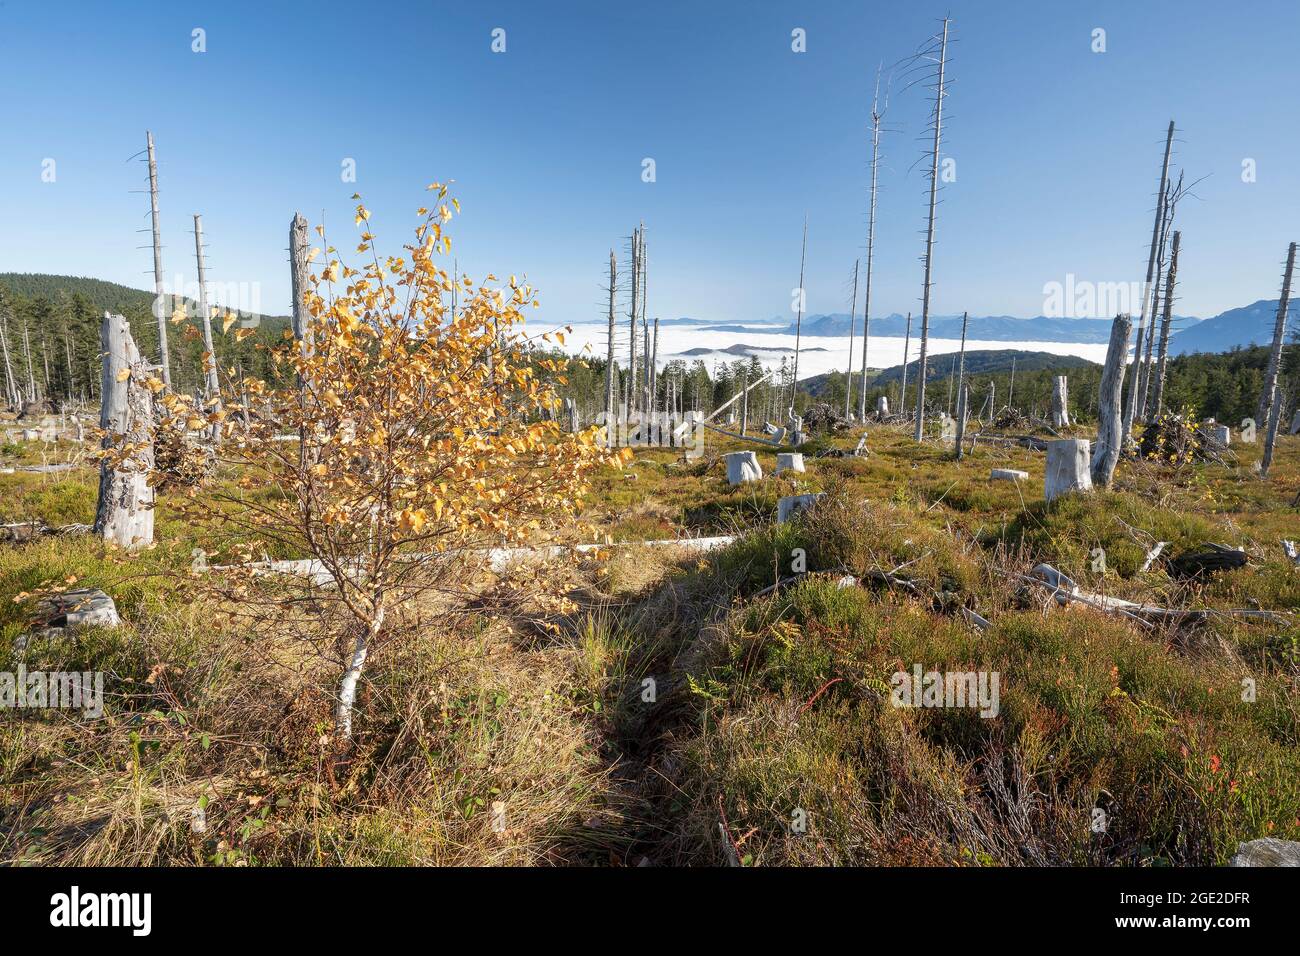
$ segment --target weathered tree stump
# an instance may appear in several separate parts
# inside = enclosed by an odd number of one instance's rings
[[[876,409],[876,413],[882,420],[888,417],[890,413],[889,406],[888,396],[882,395],[877,397]]]
[[[743,451],[725,454],[728,483],[733,486],[747,482],[762,480],[763,474],[755,451]]]
[[[1060,495],[1073,491],[1084,491],[1092,488],[1090,469],[1091,443],[1085,439],[1065,439],[1048,443],[1045,479],[1045,498],[1050,502]]]
[[[1229,426],[1223,425],[1215,425],[1211,427],[1211,436],[1216,443],[1226,449],[1231,444],[1231,430]]]
[[[1070,421],[1068,411],[1068,377],[1063,375],[1054,377],[1052,397],[1052,423],[1054,428],[1070,428]]]
[[[776,474],[780,474],[785,471],[791,471],[801,473],[806,471],[802,453],[779,453],[777,457]]]
[[[144,383],[147,371],[124,317],[105,312],[101,327],[102,374],[101,391],[101,427],[106,433],[102,444],[106,452],[127,444],[133,449],[128,460],[118,462],[113,454],[102,461],[94,533],[127,550],[145,547],[153,542],[154,516],[154,491],[148,481],[148,472],[154,467],[153,407],[150,393]]]
[[[1227,864],[1231,867],[1255,867],[1300,866],[1300,842],[1267,837],[1240,843],[1236,853]]]
[[[824,493],[817,493],[783,497],[778,499],[778,507],[777,524],[785,523],[798,513],[812,508]]]
[[[1104,488],[1109,487],[1122,449],[1123,433],[1123,416],[1121,397],[1132,320],[1130,315],[1122,314],[1115,317],[1099,389],[1098,407],[1099,423],[1096,451],[1092,463],[1091,481]]]

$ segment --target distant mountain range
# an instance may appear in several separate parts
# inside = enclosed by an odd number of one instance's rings
[[[1230,310],[1212,318],[1200,322],[1172,336],[1170,340],[1171,354],[1184,354],[1196,352],[1223,352],[1239,346],[1260,345],[1272,345],[1279,300],[1260,300],[1250,305]],[[1289,308],[1287,342],[1296,333],[1300,324],[1297,320],[1295,305]]]
[[[1014,363],[1015,370],[1024,372],[1048,369],[1066,373],[1073,369],[1096,367],[1095,363],[1079,357],[1037,351],[1003,350],[972,350],[965,353],[965,369],[967,376],[986,375],[1011,372]],[[953,357],[950,353],[932,357],[927,364],[927,381],[945,381],[952,375]],[[822,396],[833,377],[841,380],[844,374],[838,371],[811,377],[800,382],[800,387],[816,397]],[[870,387],[881,387],[901,380],[903,365],[896,365],[873,374],[868,370]],[[919,373],[919,359],[908,363],[908,381],[914,383]]]
[[[1174,316],[1170,347],[1172,354],[1228,351],[1234,348],[1271,344],[1279,300],[1260,300],[1206,319],[1189,316]],[[1111,319],[1024,317],[1000,316],[970,316],[966,337],[972,341],[1041,342],[1103,344],[1109,341]],[[784,324],[780,318],[753,323],[716,323],[688,317],[664,320],[660,324],[689,326],[701,331],[741,334],[795,334],[795,323]],[[846,313],[813,314],[804,318],[801,331],[804,337],[842,337],[850,334],[850,317]],[[907,318],[897,313],[872,318],[872,336],[903,337],[907,330]],[[962,316],[958,315],[936,315],[930,319],[930,334],[937,339],[960,339]],[[1300,333],[1300,306],[1293,306],[1288,320],[1287,340]],[[919,336],[919,319],[913,315],[912,336]],[[859,315],[854,323],[854,333],[860,336],[862,323]]]

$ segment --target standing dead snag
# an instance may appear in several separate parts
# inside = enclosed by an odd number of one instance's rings
[[[1139,346],[1148,315],[1148,302],[1151,298],[1160,232],[1164,217],[1164,208],[1168,178],[1170,156],[1175,124],[1172,119],[1168,126],[1166,143],[1158,192],[1147,270],[1142,298],[1139,329]],[[1128,402],[1122,419],[1122,440],[1128,440],[1137,402],[1137,387],[1130,389]],[[1135,372],[1141,360],[1140,349],[1135,355]],[[1124,345],[1127,354],[1127,338]],[[1136,387],[1137,379],[1135,374],[1134,384]]]
[[[154,489],[149,483],[149,474],[154,466],[152,396],[145,384],[147,372],[124,317],[104,312],[100,337],[103,356],[101,394],[101,428],[105,431],[94,533],[124,549],[133,550],[153,543]]]
[[[1262,478],[1267,478],[1272,463],[1275,444],[1280,422],[1282,401],[1280,388],[1275,386],[1270,408],[1264,452],[1261,461],[1260,473]]]
[[[616,264],[614,251],[611,247],[609,263],[607,357],[605,392],[605,406],[607,437],[607,444],[612,448],[614,441],[615,398],[615,329]]]
[[[928,327],[932,282],[932,268],[937,189],[938,184],[945,74],[949,20],[945,17],[939,45],[935,95],[929,197],[929,206],[924,263],[924,275],[916,416],[914,439],[921,442],[924,434],[924,419],[928,342]]]
[[[866,390],[870,319],[872,269],[874,253],[874,235],[876,216],[877,177],[879,158],[879,144],[881,125],[884,113],[879,107],[879,85],[880,71],[878,67],[875,93],[873,97],[872,112],[872,153],[871,166],[872,170],[868,233],[866,281],[864,297],[864,326],[862,350],[861,388],[858,407],[860,421],[866,421]]]
[[[800,350],[802,316],[805,302],[804,279],[806,259],[807,215],[805,214],[801,252],[801,261],[799,283],[796,294],[797,298],[796,343],[789,401],[788,417],[793,417],[795,412],[795,402],[798,386],[798,374]]]
[[[1169,270],[1167,276],[1165,297],[1158,352],[1158,367],[1156,373],[1156,383],[1152,406],[1152,419],[1157,420],[1163,410],[1164,390],[1166,375],[1168,344],[1172,322],[1172,305],[1174,296],[1180,249],[1180,231],[1173,231],[1172,250]]]
[[[1096,447],[1092,461],[1092,482],[1103,488],[1109,488],[1121,451],[1123,439],[1123,419],[1121,401],[1129,338],[1132,327],[1131,315],[1121,314],[1114,319],[1106,358],[1099,386],[1098,407],[1099,424]]]
[[[157,166],[154,141],[151,132],[147,130],[147,160],[150,192],[153,259],[156,298],[154,305],[154,313],[157,321],[162,379],[165,385],[170,385],[169,354],[167,332],[168,311],[164,303],[163,269],[161,255],[160,222],[158,199]]]
[[[1070,424],[1068,409],[1068,376],[1054,376],[1052,398],[1052,420],[1054,428],[1068,428]]]
[[[1259,399],[1256,421],[1262,424],[1268,421],[1274,404],[1281,364],[1281,356],[1285,334],[1291,287],[1297,244],[1293,241],[1289,246],[1281,293],[1278,307],[1273,340],[1263,390]]]

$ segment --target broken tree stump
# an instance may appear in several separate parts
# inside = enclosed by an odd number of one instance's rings
[[[780,474],[785,471],[791,471],[801,473],[806,471],[802,453],[779,453],[777,457],[776,474]]]
[[[733,486],[744,483],[761,480],[763,476],[761,466],[758,461],[756,452],[751,451],[732,452],[725,455],[728,483]]]
[[[1091,489],[1092,485],[1090,470],[1091,442],[1085,439],[1065,439],[1048,443],[1045,479],[1045,498],[1050,502],[1060,495],[1073,491],[1085,491]]]
[[[824,493],[817,493],[783,497],[778,499],[778,509],[777,524],[785,523],[798,513],[812,508]]]
[[[101,327],[102,374],[101,389],[101,428],[106,432],[101,445],[108,455],[102,460],[94,532],[113,544],[128,550],[141,548],[153,542],[154,520],[154,490],[148,482],[149,472],[154,466],[154,425],[151,393],[145,385],[147,370],[124,317],[105,312]],[[123,444],[131,447],[129,457],[120,454]]]
[[[1123,438],[1123,419],[1121,399],[1129,337],[1132,329],[1132,317],[1121,313],[1114,320],[1099,389],[1098,404],[1099,425],[1096,450],[1092,463],[1091,479],[1097,485],[1107,489],[1110,485],[1121,453]]]
[[[1068,411],[1068,381],[1067,376],[1061,375],[1054,378],[1052,397],[1052,423],[1054,428],[1070,428],[1070,421]]]

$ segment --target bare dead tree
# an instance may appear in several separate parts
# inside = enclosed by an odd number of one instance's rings
[[[1274,406],[1278,404],[1277,399],[1282,350],[1286,327],[1293,272],[1295,261],[1297,244],[1293,241],[1289,246],[1276,318],[1274,334],[1264,385],[1257,409],[1257,422],[1262,423],[1267,422]]]
[[[968,313],[964,310],[961,341],[959,350],[957,380],[957,392],[958,396],[957,419],[955,448],[957,460],[961,460],[963,455],[962,446],[965,432],[966,420],[968,412],[969,396],[965,383],[965,366],[964,357],[968,323]]]
[[[796,346],[790,391],[789,408],[789,416],[794,416],[797,389],[802,317],[805,303],[804,279],[806,259],[807,215],[805,214],[801,252],[801,260],[799,280],[796,297],[797,309],[796,334]]]
[[[157,168],[155,146],[151,131],[147,131],[147,157],[151,210],[153,260],[156,298],[154,306],[158,329],[161,373],[164,385],[170,386],[171,381],[167,329],[168,311],[164,304],[164,283],[161,250]]]
[[[859,420],[865,421],[867,412],[866,382],[867,378],[872,278],[877,201],[878,173],[880,154],[880,137],[884,116],[888,108],[888,88],[887,84],[884,106],[880,105],[880,77],[881,69],[878,65],[871,114],[872,137],[871,178],[867,247],[866,277],[864,299],[864,329],[862,345],[861,384],[858,407]]]
[[[901,391],[899,403],[900,413],[906,415],[906,398],[907,378],[910,347],[910,337],[912,322],[912,313],[908,311],[906,321],[905,346],[902,367]]]
[[[608,442],[611,448],[614,442],[613,432],[615,425],[615,329],[616,325],[615,300],[617,285],[617,275],[615,253],[611,247],[609,259],[608,310],[607,367],[606,372],[605,399],[606,423]]]
[[[853,351],[856,304],[860,259],[856,259],[854,268],[849,330],[850,328],[850,337],[846,370],[845,418],[849,418],[852,413],[853,373],[852,367],[854,355]]]
[[[939,177],[938,173],[942,126],[943,102],[945,94],[945,73],[949,27],[949,19],[945,16],[939,41],[934,103],[932,117],[933,143],[931,155],[929,198],[924,263],[924,274],[921,325],[921,340],[919,360],[915,431],[914,435],[915,441],[921,441],[924,434],[924,414],[927,370],[928,328],[930,313],[936,205]]]
[[[627,403],[629,412],[635,408],[637,389],[636,341],[638,332],[639,277],[641,232],[639,226],[632,235],[630,323],[630,333],[627,393]]]
[[[1158,367],[1156,373],[1156,382],[1152,405],[1153,409],[1152,418],[1158,417],[1163,412],[1164,390],[1166,376],[1168,345],[1172,322],[1172,307],[1174,296],[1180,249],[1180,231],[1173,231],[1170,265],[1166,279],[1166,287],[1158,353]]]
[[[1175,125],[1172,119],[1168,124],[1166,143],[1163,158],[1154,220],[1138,330],[1139,343],[1147,324],[1148,304],[1151,299],[1160,229],[1164,218],[1164,206],[1168,181],[1169,164]],[[1127,441],[1130,434],[1137,401],[1136,377],[1130,390],[1127,406],[1123,418],[1122,440]],[[1140,362],[1140,353],[1135,353],[1135,363]]]

